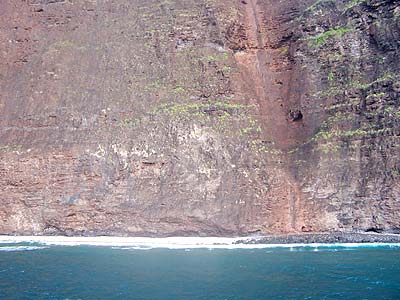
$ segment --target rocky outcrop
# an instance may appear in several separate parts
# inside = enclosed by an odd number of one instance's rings
[[[0,64],[0,234],[133,235],[237,235],[343,231],[398,232],[400,227],[400,109],[399,45],[400,7],[397,1],[362,0],[358,1],[259,1],[255,0],[191,1],[85,1],[5,1],[0,2],[0,45],[3,58]]]

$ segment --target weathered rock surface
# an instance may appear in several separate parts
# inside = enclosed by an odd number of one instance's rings
[[[328,0],[243,1],[229,0],[115,1],[101,0],[3,0],[0,4],[0,234],[135,235],[231,235],[364,231],[400,232],[400,2],[393,0],[332,1]]]

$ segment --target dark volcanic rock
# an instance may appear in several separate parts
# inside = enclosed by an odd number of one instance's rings
[[[398,1],[318,1],[308,0],[262,1],[126,0],[116,1],[38,1],[6,0],[0,2],[0,221],[0,234],[127,235],[234,235],[358,231],[397,232],[400,227],[400,75],[400,5]],[[343,241],[342,236],[332,235],[333,241]]]
[[[304,244],[321,243],[330,243],[328,244],[337,243],[400,243],[400,235],[392,234],[379,234],[357,233],[329,232],[331,233],[290,234],[286,235],[276,235],[270,236],[249,238],[237,241],[236,243],[239,244],[243,243],[248,244],[296,244],[300,243]]]

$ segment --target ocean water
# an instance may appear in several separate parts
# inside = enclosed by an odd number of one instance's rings
[[[166,247],[144,246],[139,243],[112,243],[107,246],[94,246],[90,243],[75,243],[75,246],[66,246],[65,242],[33,241],[28,242],[4,240],[0,242],[0,299],[83,299],[87,300],[114,299],[172,300],[213,299],[247,299],[251,300],[264,299],[372,299],[400,299],[400,247],[393,245],[348,245],[309,245],[269,246],[241,249],[238,245],[223,248],[224,243],[214,242],[210,243],[184,243],[185,247]]]

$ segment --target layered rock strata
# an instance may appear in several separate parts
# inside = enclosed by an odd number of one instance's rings
[[[400,4],[394,0],[333,1],[329,0],[242,1],[230,0],[117,1],[95,0],[4,0],[0,5],[0,234],[124,235],[239,235],[342,231],[399,232],[400,226],[400,59]]]

